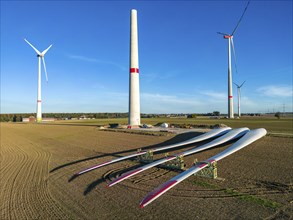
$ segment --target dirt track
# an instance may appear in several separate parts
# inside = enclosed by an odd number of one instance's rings
[[[190,137],[196,133],[162,137],[98,131],[95,127],[84,126],[20,124],[1,123],[1,164],[0,219],[128,219],[205,219],[209,218],[226,219],[293,219],[293,202],[292,187],[293,173],[292,168],[293,138],[266,137],[218,163],[218,175],[226,180],[214,180],[193,176],[180,184],[155,201],[144,209],[139,209],[139,203],[147,193],[165,181],[177,174],[173,171],[159,168],[151,169],[110,188],[106,188],[106,183],[121,172],[137,165],[136,161],[126,161],[104,167],[81,176],[69,182],[73,174],[81,169],[122,155],[126,155],[141,147],[148,147],[165,143],[173,143]],[[228,146],[223,146],[184,158],[189,167],[196,157],[201,160],[213,155]]]

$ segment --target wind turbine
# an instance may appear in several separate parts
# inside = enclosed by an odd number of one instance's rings
[[[48,81],[48,79],[46,67],[44,56],[50,48],[51,48],[52,44],[46,49],[42,52],[42,53],[37,50],[30,42],[25,39],[24,39],[34,50],[37,54],[38,60],[38,86],[37,103],[37,122],[42,122],[41,98],[41,59],[42,61],[45,73],[46,79],[47,83]]]
[[[238,84],[234,83],[237,87],[238,95],[238,117],[241,117],[240,103],[241,99],[240,101],[241,97],[241,89],[240,88],[242,87],[245,82],[245,81],[239,86]]]
[[[233,100],[232,81],[232,77],[231,58],[231,45],[233,50],[235,61],[235,65],[236,63],[236,59],[234,46],[233,37],[246,11],[250,2],[249,0],[237,24],[231,34],[230,34],[219,32],[216,33],[223,35],[224,40],[225,39],[228,39],[228,118],[234,118],[233,104]],[[236,67],[236,73],[237,71],[237,65]]]

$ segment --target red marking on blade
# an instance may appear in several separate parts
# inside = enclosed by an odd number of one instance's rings
[[[143,208],[145,204],[149,202],[151,200],[155,198],[161,194],[169,188],[173,186],[173,185],[177,183],[177,181],[176,180],[170,181],[169,181],[164,184],[159,188],[152,193],[145,197],[139,206]]]
[[[142,170],[141,168],[138,169],[133,171],[129,173],[126,173],[125,176],[123,175],[120,177],[123,178],[121,177],[125,178],[130,177],[128,176],[133,175],[138,172]]]
[[[176,158],[176,156],[169,156],[165,159],[170,160],[172,160]]]
[[[234,97],[232,96],[228,96],[229,99]]]
[[[130,73],[139,73],[139,69],[137,68],[130,68]]]
[[[201,168],[206,166],[208,165],[204,163],[200,165],[199,164],[199,168]]]

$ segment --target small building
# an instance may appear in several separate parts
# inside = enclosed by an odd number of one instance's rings
[[[28,117],[30,118],[22,118],[22,122],[35,122],[36,120],[37,119],[33,116]]]
[[[56,118],[42,118],[42,122],[51,122],[56,120]]]
[[[22,118],[22,122],[29,122],[29,118]]]
[[[28,123],[36,122],[36,118],[33,116],[28,117],[30,118],[22,118],[22,122],[30,122]],[[56,118],[42,118],[42,122],[51,122],[56,120]]]
[[[80,120],[88,119],[86,115],[83,115],[79,117],[79,121]]]

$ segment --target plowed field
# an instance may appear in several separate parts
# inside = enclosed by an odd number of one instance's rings
[[[0,188],[0,219],[209,219],[293,219],[293,161],[293,138],[272,137],[268,136],[261,139],[218,163],[218,173],[219,179],[213,180],[197,176],[193,176],[172,189],[144,209],[139,209],[139,203],[147,193],[179,172],[161,168],[152,168],[118,184],[110,188],[106,188],[107,183],[121,173],[138,165],[136,161],[124,161],[89,172],[69,181],[74,173],[92,165],[135,152],[137,148],[144,148],[179,142],[199,134],[195,132],[177,135],[161,136],[153,136],[114,132],[99,131],[95,126],[85,126],[42,124],[1,123]],[[186,157],[185,161],[188,168],[193,163],[194,159],[203,160],[221,151],[230,145],[224,145],[214,149]],[[157,154],[154,158],[160,158],[164,154]],[[197,146],[193,145],[184,149],[188,149]],[[181,151],[177,150],[170,153]]]

